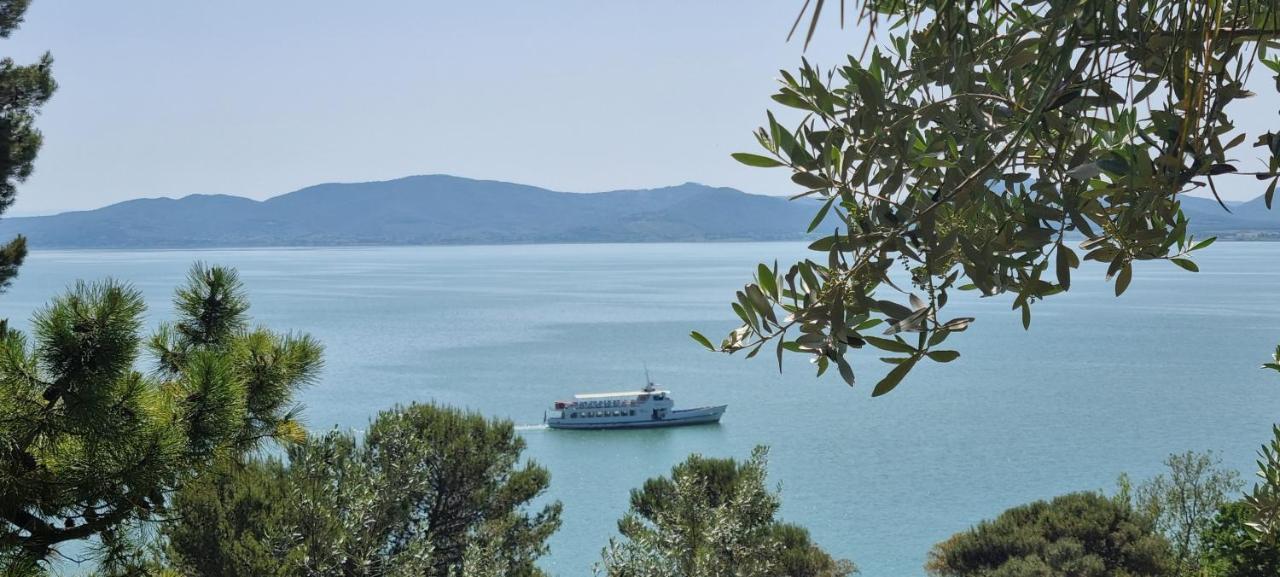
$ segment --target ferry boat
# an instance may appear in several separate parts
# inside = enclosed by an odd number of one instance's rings
[[[547,427],[562,429],[625,429],[663,427],[717,423],[728,405],[713,406],[676,410],[669,391],[659,389],[646,375],[646,385],[643,390],[606,393],[578,394],[570,401],[556,401],[552,410],[543,417]]]

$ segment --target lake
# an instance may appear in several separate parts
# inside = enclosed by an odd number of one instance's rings
[[[930,545],[1014,505],[1075,490],[1111,489],[1121,471],[1140,479],[1159,472],[1166,454],[1190,449],[1218,451],[1225,463],[1251,477],[1255,452],[1280,416],[1280,376],[1258,369],[1280,341],[1280,243],[1218,243],[1200,254],[1198,275],[1164,262],[1138,265],[1130,291],[1117,300],[1096,266],[1077,273],[1071,292],[1036,306],[1031,331],[1024,331],[1008,297],[954,297],[949,316],[978,316],[970,330],[949,340],[964,356],[948,365],[922,364],[890,395],[872,400],[869,390],[887,367],[867,351],[853,359],[860,382],[850,389],[834,374],[815,379],[806,358],[790,358],[781,375],[769,354],[750,360],[706,352],[686,336],[694,328],[717,340],[736,324],[728,303],[759,262],[790,262],[807,254],[799,243],[571,245],[178,251],[36,251],[9,293],[0,298],[0,314],[24,329],[30,313],[76,279],[112,277],[134,283],[148,298],[152,325],[171,317],[170,295],[194,260],[238,267],[252,295],[254,320],[275,329],[309,332],[325,343],[327,364],[322,381],[301,395],[310,429],[362,429],[376,412],[398,403],[433,400],[513,419],[528,443],[528,455],[552,471],[551,497],[564,501],[563,525],[541,565],[556,576],[588,576],[627,505],[628,491],[694,453],[745,458],[756,444],[770,445],[770,478],[782,488],[782,518],[808,527],[818,543],[837,555],[853,559],[871,577],[919,576]],[[720,426],[641,431],[552,431],[538,426],[550,401],[576,393],[642,387],[646,364],[655,381],[672,389],[678,406],[729,403]]]

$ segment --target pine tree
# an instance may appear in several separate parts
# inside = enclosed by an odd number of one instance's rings
[[[112,552],[130,531],[165,510],[168,495],[221,459],[236,458],[267,440],[295,441],[303,436],[292,399],[295,392],[315,379],[322,364],[320,345],[307,336],[283,335],[248,327],[248,300],[234,270],[196,264],[174,298],[180,319],[162,327],[149,343],[157,363],[148,373],[136,368],[144,343],[141,332],[145,307],[140,291],[116,281],[79,283],[34,315],[31,336],[7,328],[0,337],[0,563],[10,568],[29,566],[49,558],[60,544],[98,537]]]
[[[4,213],[14,202],[17,184],[23,182],[32,174],[34,161],[42,143],[42,135],[34,126],[34,120],[40,108],[52,95],[56,87],[52,74],[52,58],[47,52],[34,64],[18,65],[10,58],[0,59],[0,214]],[[26,239],[20,235],[0,246],[0,292],[12,282],[27,253]],[[0,38],[8,38],[20,25],[30,0],[0,0]]]

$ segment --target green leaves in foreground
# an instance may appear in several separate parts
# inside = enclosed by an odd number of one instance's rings
[[[805,63],[796,71],[783,71],[775,102],[796,112],[797,123],[785,125],[770,112],[755,136],[763,151],[733,156],[752,167],[786,167],[798,189],[793,198],[817,200],[809,232],[828,231],[809,246],[815,256],[782,269],[761,265],[730,305],[741,324],[718,343],[695,332],[693,338],[708,349],[754,356],[768,343],[781,365],[785,351],[810,355],[819,376],[833,366],[849,385],[856,381],[851,351],[868,348],[892,367],[871,393],[878,396],[896,388],[921,361],[952,362],[960,353],[943,345],[975,320],[942,314],[956,289],[1006,299],[1029,329],[1032,305],[1071,288],[1072,277],[1086,260],[1101,264],[1119,296],[1137,282],[1134,263],[1162,259],[1191,272],[1199,270],[1191,254],[1213,242],[1191,238],[1178,195],[1195,189],[1217,195],[1218,181],[1249,176],[1275,184],[1280,178],[1280,134],[1254,134],[1262,165],[1250,173],[1237,158],[1253,155],[1240,146],[1250,140],[1226,112],[1233,102],[1254,96],[1244,87],[1256,61],[1279,73],[1280,62],[1267,56],[1280,34],[1280,12],[1268,3],[1236,1],[1183,3],[1164,0],[1045,0],[990,3],[984,0],[864,0],[852,2],[878,35],[868,51],[825,70]]]
[[[1257,463],[1258,469],[1257,475],[1258,479],[1250,494],[1245,496],[1245,501],[1252,511],[1252,520],[1248,526],[1255,539],[1266,542],[1275,547],[1280,547],[1280,426],[1273,426],[1273,439],[1259,451]],[[1265,363],[1263,368],[1280,372],[1280,346],[1278,346],[1271,362]]]
[[[163,325],[147,344],[141,334],[145,305],[140,291],[119,282],[79,283],[33,316],[31,336],[12,330],[0,330],[0,438],[7,448],[0,455],[0,567],[3,574],[51,559],[63,543],[98,538],[108,564],[125,551],[114,547],[130,530],[164,515],[173,491],[220,459],[234,459],[261,448],[269,441],[292,442],[303,436],[294,394],[315,379],[322,364],[322,346],[305,335],[283,335],[260,329],[248,330],[247,298],[234,270],[197,264],[175,296],[176,322]],[[137,365],[146,343],[155,358],[154,370],[143,372]]]

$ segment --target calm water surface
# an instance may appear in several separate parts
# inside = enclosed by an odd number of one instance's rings
[[[930,545],[1010,506],[1073,490],[1110,489],[1121,471],[1142,478],[1156,473],[1167,453],[1189,449],[1218,451],[1228,464],[1251,475],[1254,452],[1280,417],[1280,377],[1257,369],[1280,339],[1280,243],[1218,243],[1198,258],[1203,272],[1193,275],[1164,262],[1140,267],[1127,295],[1115,300],[1097,268],[1078,276],[1071,292],[1038,306],[1030,333],[1023,331],[1006,298],[953,298],[953,314],[980,317],[970,331],[952,339],[964,356],[947,366],[923,364],[892,395],[872,400],[868,392],[885,367],[869,354],[856,359],[860,383],[851,389],[834,376],[816,380],[804,359],[791,359],[780,376],[768,355],[748,361],[704,352],[686,336],[692,328],[717,337],[735,325],[727,301],[759,261],[790,261],[806,253],[800,244],[577,245],[197,251],[35,251],[11,292],[0,298],[0,314],[22,327],[31,313],[74,280],[113,277],[131,282],[147,294],[151,324],[171,317],[171,291],[194,259],[239,267],[252,295],[254,319],[273,328],[310,332],[327,344],[327,366],[322,381],[302,395],[310,428],[364,429],[371,415],[396,403],[436,400],[522,423],[531,456],[552,471],[551,497],[564,501],[564,523],[542,565],[558,576],[587,576],[627,505],[628,491],[693,453],[744,458],[757,443],[771,446],[771,478],[782,487],[784,518],[808,526],[821,546],[856,561],[868,577],[918,576]],[[671,388],[678,404],[729,403],[722,425],[668,430],[599,432],[545,430],[537,426],[549,401],[583,391],[616,390],[642,386],[645,363],[657,381]]]

